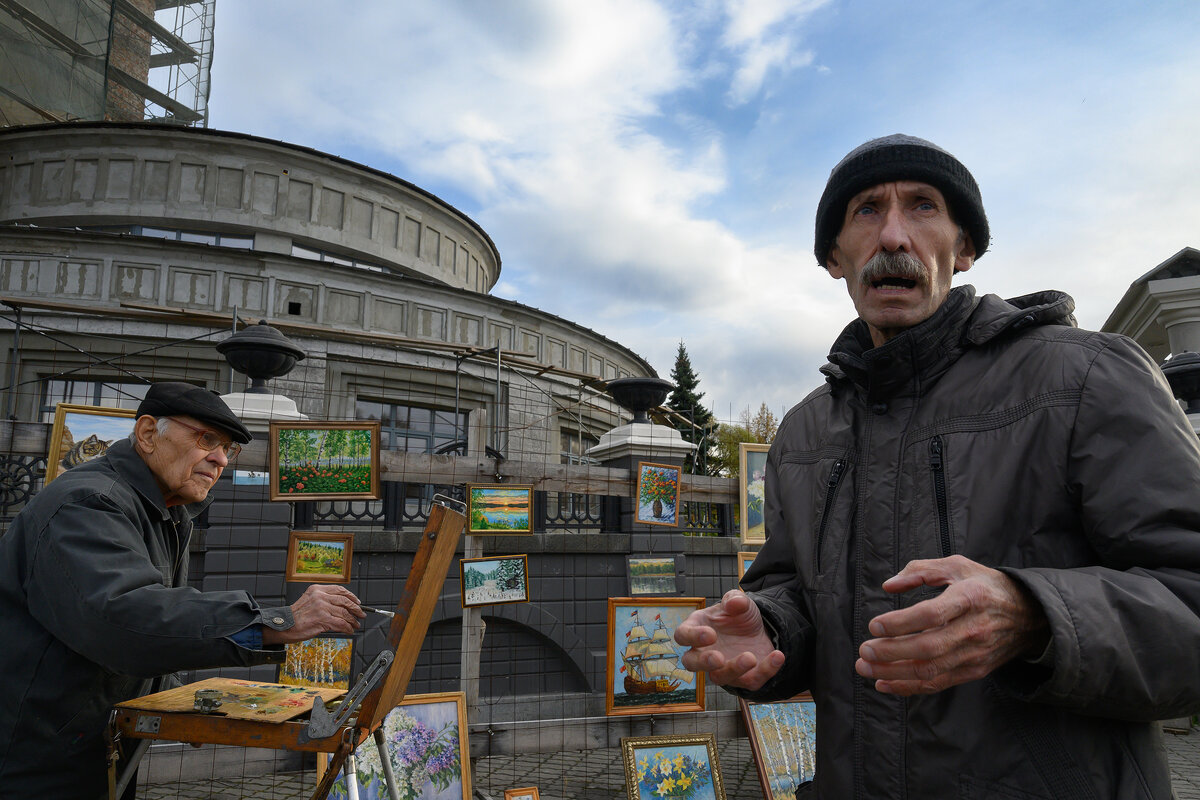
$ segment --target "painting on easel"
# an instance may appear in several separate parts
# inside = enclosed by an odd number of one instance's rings
[[[382,728],[385,745],[402,796],[427,800],[471,800],[471,779],[469,765],[465,699],[463,691],[408,696],[385,717]],[[359,800],[388,800],[388,793],[379,752],[373,741],[368,741],[355,750],[356,774]],[[344,770],[338,775],[328,796],[330,800],[349,800],[347,777]]]

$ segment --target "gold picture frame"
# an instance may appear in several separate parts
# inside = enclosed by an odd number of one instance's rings
[[[60,403],[56,404],[54,421],[51,430],[44,481],[47,485],[62,472],[103,454],[112,443],[121,438],[126,438],[132,432],[136,416],[136,410],[110,407]]]
[[[459,559],[461,607],[466,608],[529,602],[528,556],[524,554]],[[473,572],[476,577],[469,581]]]
[[[739,446],[739,474],[738,478],[741,543],[746,544],[762,544],[766,542],[765,521],[763,510],[765,487],[765,467],[770,445],[766,444],[741,442]]]
[[[350,581],[352,564],[353,532],[333,533],[302,531],[290,531],[285,574],[285,580],[289,582],[324,583],[346,584]]]
[[[504,800],[540,800],[540,795],[537,787],[524,787],[522,788],[506,789],[504,792]]]
[[[300,422],[271,422],[269,428],[269,500],[286,501],[380,499],[379,447],[381,423],[377,421],[304,421]]]
[[[674,630],[691,612],[705,607],[705,599],[701,597],[608,598],[606,678],[605,690],[606,714],[611,716],[698,711],[704,711],[704,674],[685,671],[678,661],[685,649],[672,639]]]
[[[501,535],[533,533],[533,485],[485,484],[467,484],[466,491],[468,508],[466,534]]]
[[[738,579],[739,583],[745,575],[746,571],[757,555],[757,551],[739,551],[737,554]]]
[[[682,468],[674,465],[638,461],[636,490],[634,498],[635,520],[642,524],[678,527],[680,511],[680,491]]]
[[[622,758],[626,777],[627,800],[657,800],[671,795],[673,789],[683,784],[692,787],[692,791],[711,785],[713,796],[718,800],[726,800],[714,733],[704,733],[633,737],[621,737]]]

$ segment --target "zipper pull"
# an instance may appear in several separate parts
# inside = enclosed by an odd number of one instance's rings
[[[831,470],[828,481],[828,487],[831,489],[837,486],[845,467],[845,461],[842,459],[838,459],[834,464]]]
[[[932,469],[940,472],[943,468],[943,444],[940,435],[932,438],[930,442],[930,464]]]

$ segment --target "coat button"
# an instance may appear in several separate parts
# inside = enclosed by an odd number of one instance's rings
[[[272,619],[273,624],[281,625],[285,622],[284,618],[280,617],[276,617]]]
[[[878,415],[886,414],[888,410],[888,406],[886,402],[876,402],[872,407],[873,412]]]

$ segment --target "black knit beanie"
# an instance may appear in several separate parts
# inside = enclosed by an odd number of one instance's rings
[[[894,134],[868,141],[851,151],[833,168],[819,203],[816,216],[814,251],[820,266],[825,267],[829,253],[843,224],[846,206],[850,199],[863,190],[882,183],[900,180],[913,180],[925,182],[938,188],[946,198],[953,218],[971,237],[977,260],[987,250],[990,234],[979,188],[971,173],[953,155],[927,140],[902,134]]]

